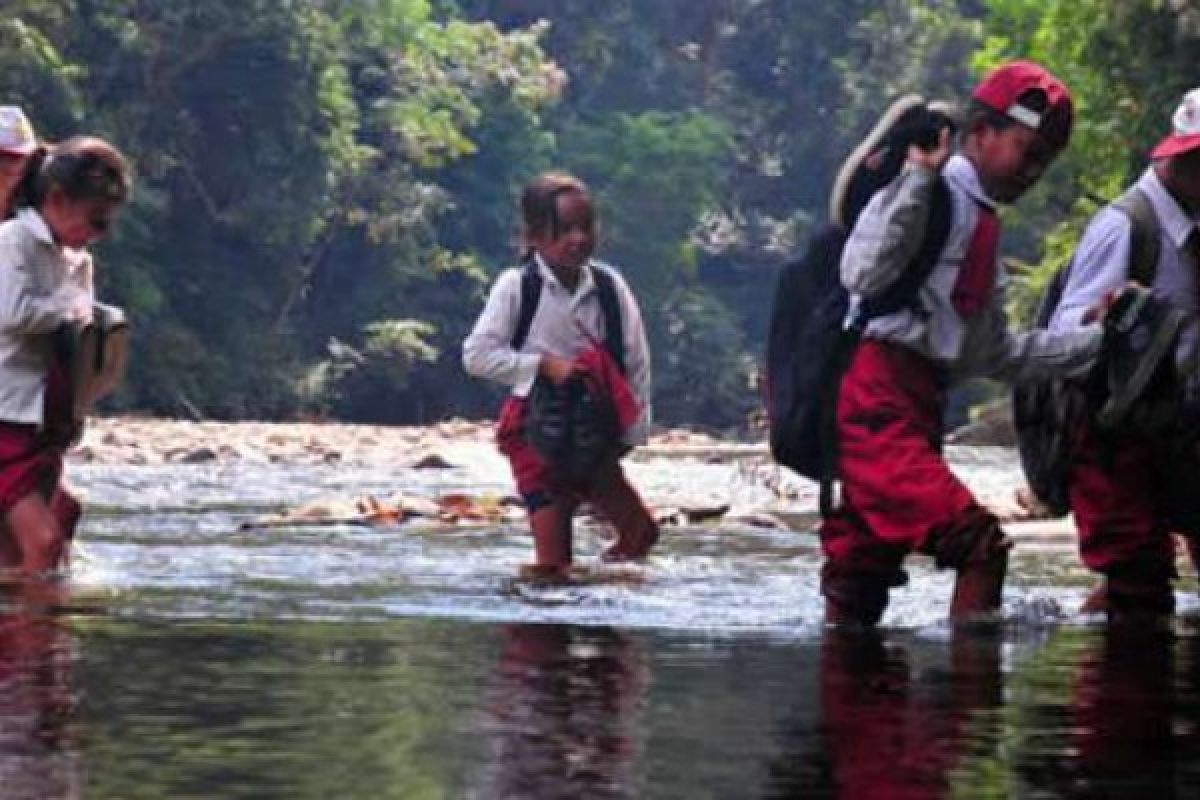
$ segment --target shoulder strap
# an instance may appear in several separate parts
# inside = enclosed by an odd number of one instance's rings
[[[1129,278],[1147,287],[1152,286],[1157,270],[1161,245],[1159,220],[1147,195],[1135,186],[1130,188],[1114,202],[1113,206],[1127,215],[1132,222],[1130,262],[1128,272]]]
[[[1147,196],[1138,187],[1131,187],[1113,202],[1112,206],[1128,216],[1131,222],[1130,260],[1127,271],[1127,276],[1145,286],[1151,286],[1156,275],[1161,246],[1159,221]],[[1039,301],[1034,320],[1035,327],[1043,328],[1047,327],[1060,301],[1068,279],[1072,262],[1068,262],[1052,278]]]
[[[605,322],[605,345],[621,372],[626,372],[623,324],[614,276],[606,267],[592,264],[592,273]]]
[[[514,350],[520,350],[526,340],[539,303],[542,286],[542,280],[535,261],[529,260],[522,271],[521,280],[521,295],[517,323],[511,341],[511,345]]]
[[[912,303],[920,288],[930,276],[939,259],[947,241],[953,219],[953,209],[951,196],[944,179],[939,175],[934,184],[928,219],[919,249],[905,272],[882,294],[863,303],[862,312],[862,321],[892,313],[908,306]]]
[[[593,264],[592,274],[596,285],[597,296],[605,321],[605,345],[621,372],[625,372],[625,352],[622,318],[613,275],[605,268]],[[535,261],[529,261],[522,270],[521,281],[521,295],[517,323],[510,343],[513,348],[519,350],[525,343],[540,300],[543,283]]]

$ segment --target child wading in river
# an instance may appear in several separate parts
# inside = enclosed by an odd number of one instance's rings
[[[640,311],[627,283],[614,268],[590,259],[596,243],[595,208],[586,186],[574,176],[552,171],[533,180],[522,193],[522,265],[504,271],[493,286],[483,310],[464,345],[463,363],[470,374],[503,383],[513,388],[497,419],[497,443],[510,461],[518,489],[527,510],[534,539],[536,561],[524,571],[532,577],[554,580],[565,577],[572,561],[572,518],[581,502],[588,502],[615,526],[618,539],[603,555],[610,562],[643,558],[658,538],[658,526],[635,490],[629,484],[618,460],[629,448],[644,441],[650,417],[650,359]]]
[[[64,563],[81,508],[62,485],[63,455],[78,431],[68,371],[56,352],[57,337],[64,326],[89,320],[93,312],[93,260],[85,248],[107,234],[131,190],[131,172],[124,157],[108,143],[92,137],[75,137],[47,149],[29,167],[30,173],[16,199],[16,216],[0,224],[0,510],[5,524],[0,536],[0,564],[21,578],[37,580]]]
[[[1031,188],[1068,142],[1073,108],[1066,86],[1038,64],[1020,61],[998,67],[977,86],[964,124],[960,152],[951,155],[947,131],[935,149],[912,147],[901,175],[874,196],[858,219],[841,254],[841,280],[851,295],[861,299],[879,295],[903,273],[921,243],[937,186],[944,186],[950,200],[950,230],[940,256],[911,306],[871,320],[842,382],[836,412],[839,443],[838,473],[843,483],[843,504],[821,521],[820,537],[826,558],[821,579],[828,621],[876,624],[886,607],[890,588],[905,583],[902,560],[913,551],[932,555],[938,567],[957,571],[949,615],[958,618],[994,610],[1000,606],[1010,544],[997,520],[950,470],[942,455],[942,430],[947,388],[969,376],[986,376],[1011,382],[1087,373],[1103,343],[1101,325],[1093,324],[1064,333],[1012,332],[1005,311],[1005,271],[998,257],[999,224],[997,206],[1015,202]]]

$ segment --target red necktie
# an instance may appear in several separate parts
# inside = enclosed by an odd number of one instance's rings
[[[979,218],[966,252],[959,274],[952,292],[952,302],[961,317],[968,318],[976,314],[986,306],[993,291],[996,277],[997,248],[1000,232],[1000,222],[993,210],[980,206]]]

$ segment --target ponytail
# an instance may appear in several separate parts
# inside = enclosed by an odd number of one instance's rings
[[[27,207],[35,207],[34,196],[34,184],[48,154],[49,146],[41,143],[25,162],[24,170],[20,179],[13,191],[10,206],[8,211],[15,214],[17,210]]]

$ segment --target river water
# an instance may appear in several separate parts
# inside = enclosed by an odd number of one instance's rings
[[[522,526],[481,530],[316,526],[242,530],[257,515],[329,495],[509,491],[501,464],[437,471],[265,466],[75,466],[71,476],[90,498],[72,577],[78,613],[40,619],[9,612],[0,622],[0,798],[286,798],[1194,797],[1200,786],[1200,618],[1190,572],[1177,593],[1181,612],[1169,628],[1114,629],[1072,614],[1091,584],[1067,538],[1020,539],[1000,628],[952,630],[941,622],[952,580],[912,558],[910,585],[896,592],[879,633],[825,632],[816,581],[821,558],[809,530],[770,530],[736,522],[668,529],[650,564],[638,570],[596,570],[594,582],[567,589],[529,589],[512,581],[531,548]],[[653,459],[631,464],[633,479],[656,502],[730,503],[737,511],[779,503],[773,474],[741,464]],[[1003,493],[1019,480],[1011,452],[983,448],[953,453],[958,470],[981,493]],[[577,549],[588,564],[605,544],[600,530],[579,531]],[[788,484],[791,506],[811,509],[811,486]]]

